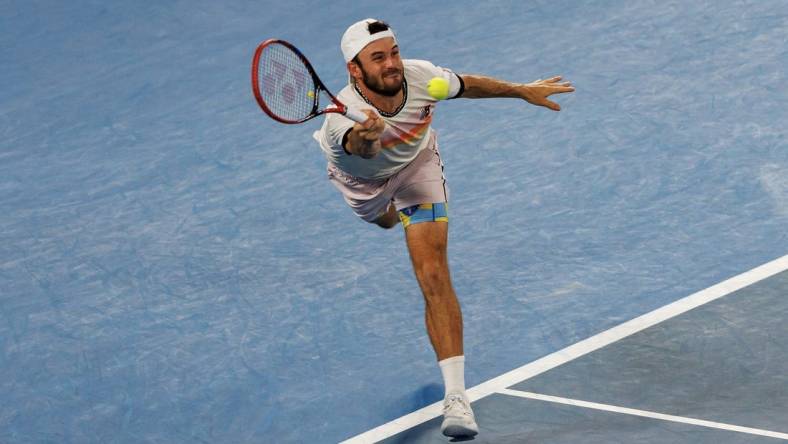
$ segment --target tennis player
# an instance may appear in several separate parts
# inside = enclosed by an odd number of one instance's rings
[[[415,273],[426,303],[426,327],[440,367],[445,387],[442,434],[452,437],[476,436],[478,428],[465,390],[462,313],[451,283],[447,257],[448,209],[449,194],[435,133],[430,126],[437,101],[427,93],[427,84],[433,77],[441,77],[449,83],[449,98],[482,98],[505,97],[521,99],[559,112],[559,105],[547,99],[550,95],[574,91],[573,86],[557,77],[526,84],[512,83],[477,75],[457,74],[426,61],[402,59],[394,32],[385,22],[367,18],[351,25],[341,38],[341,48],[350,78],[349,84],[337,96],[340,101],[367,114],[369,119],[361,125],[337,113],[326,114],[322,128],[314,134],[328,160],[328,176],[355,214],[364,220],[384,228],[391,228],[401,222]]]

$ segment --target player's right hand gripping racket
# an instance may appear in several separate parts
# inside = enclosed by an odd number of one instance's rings
[[[254,95],[262,110],[272,118],[282,123],[291,124],[301,123],[325,113],[340,113],[357,122],[362,123],[368,119],[367,115],[357,110],[351,109],[342,103],[326,88],[305,56],[294,45],[282,40],[270,39],[260,43],[255,52],[252,65],[252,86]],[[321,110],[319,100],[322,91],[333,102]]]

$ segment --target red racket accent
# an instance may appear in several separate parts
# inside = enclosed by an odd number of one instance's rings
[[[350,110],[330,93],[321,81],[305,56],[294,45],[282,40],[270,39],[261,43],[256,49],[252,64],[252,89],[257,102],[264,112],[277,121],[288,124],[302,123],[319,115],[332,112],[344,114],[356,121],[366,121],[366,115],[354,110]],[[333,102],[323,109],[319,109],[319,99],[322,92]]]

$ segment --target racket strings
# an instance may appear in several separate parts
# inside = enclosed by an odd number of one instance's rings
[[[311,115],[315,110],[319,92],[309,71],[299,56],[286,46],[279,44],[271,44],[266,47],[261,54],[258,75],[259,89],[263,100],[272,113],[283,119],[293,121],[300,121]]]

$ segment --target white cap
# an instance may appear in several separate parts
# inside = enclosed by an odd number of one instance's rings
[[[391,29],[371,34],[368,29],[368,25],[379,20],[368,18],[355,23],[347,28],[341,39],[341,48],[346,63],[350,61],[365,47],[372,42],[384,38],[389,37],[397,39]]]

